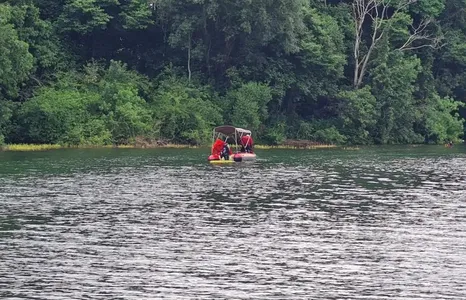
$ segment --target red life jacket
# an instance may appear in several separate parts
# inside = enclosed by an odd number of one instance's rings
[[[251,136],[244,136],[242,137],[241,138],[241,143],[244,147],[248,146],[252,147],[253,143],[253,140]]]
[[[221,152],[224,146],[224,142],[222,140],[218,139],[217,139],[213,145],[212,148],[212,155],[220,155]]]

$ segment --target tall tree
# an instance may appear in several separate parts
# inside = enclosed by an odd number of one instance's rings
[[[33,56],[29,51],[29,45],[25,42],[19,39],[19,35],[13,24],[13,9],[10,5],[0,4],[0,98],[8,98],[17,96],[22,83],[27,80],[33,68]]]
[[[435,48],[439,46],[440,41],[439,37],[434,36],[427,32],[431,19],[423,18],[416,22],[408,13],[408,9],[418,1],[414,0],[400,0],[396,1],[384,0],[353,0],[352,6],[353,10],[355,40],[354,44],[353,57],[355,62],[353,80],[353,85],[356,89],[360,87],[365,77],[369,63],[373,57],[373,53],[383,38],[389,38],[390,35],[399,35],[400,33],[407,36],[404,42],[397,49],[404,51],[422,48],[423,47],[431,47]]]

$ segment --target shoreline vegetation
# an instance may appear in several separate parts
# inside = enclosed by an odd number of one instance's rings
[[[90,148],[82,145],[120,145],[107,147],[190,147],[209,144],[213,125],[226,124],[251,130],[260,148],[324,148],[347,145],[400,145],[457,143],[465,137],[466,103],[464,92],[466,77],[466,5],[465,1],[361,0],[342,1],[303,0],[171,1],[75,0],[59,1],[46,0],[2,1],[0,5],[0,145],[10,150],[31,149],[39,150],[71,147]],[[173,145],[151,145],[153,140],[169,140]],[[289,140],[318,142],[296,143],[286,144]],[[148,139],[139,145],[138,138]]]
[[[51,144],[9,144],[0,146],[0,152],[33,152],[57,150],[70,149],[196,149],[203,148],[207,149],[212,146],[208,144],[194,145],[187,144],[167,143],[156,143],[148,145],[135,143],[131,144],[109,145],[73,145]],[[350,145],[324,144],[307,141],[286,141],[285,143],[277,145],[258,144],[254,146],[255,149],[260,150],[310,150],[333,149],[339,149],[349,151],[357,151],[361,149],[360,146]],[[417,147],[428,144],[405,144],[413,147]],[[450,148],[447,143],[443,146]],[[464,144],[463,140],[460,144]],[[437,144],[429,144],[433,146]]]
[[[209,144],[194,145],[186,144],[171,143],[163,141],[157,141],[152,143],[143,143],[137,142],[129,144],[111,145],[72,145],[50,144],[11,144],[0,146],[0,151],[21,152],[26,152],[43,151],[65,149],[102,149],[106,148],[121,149],[158,149],[162,148],[173,149],[198,148],[210,148]],[[261,144],[255,145],[255,149],[263,150],[276,149],[305,149],[309,150],[320,149],[333,149],[339,147],[337,144],[326,144],[300,140],[290,140],[278,145],[271,145]],[[353,150],[358,150],[358,147],[346,147],[340,146],[344,149]]]

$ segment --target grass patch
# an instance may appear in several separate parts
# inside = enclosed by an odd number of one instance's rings
[[[59,149],[63,148],[63,146],[55,144],[11,144],[3,147],[3,150],[8,151],[39,151],[52,150]]]
[[[110,149],[114,148],[123,149],[131,149],[154,148],[172,148],[176,149],[193,148],[200,148],[203,146],[197,146],[178,144],[152,145],[147,147],[138,145],[85,145],[71,146],[56,144],[11,144],[0,147],[0,151],[28,152],[37,151],[42,151],[62,149],[94,149],[105,148]]]
[[[360,148],[358,147],[343,147],[342,150],[355,151],[360,150]]]
[[[169,144],[154,146],[154,148],[172,148],[179,149],[192,148],[196,148],[211,147],[210,145],[208,146],[203,146],[184,144],[173,144],[169,143]],[[135,146],[135,148],[139,148],[141,147]]]
[[[42,151],[62,149],[94,149],[105,148],[110,149],[114,148],[119,149],[154,149],[158,148],[181,149],[187,149],[210,148],[212,145],[200,145],[178,144],[168,143],[166,144],[139,144],[117,145],[84,145],[72,146],[56,144],[11,144],[0,147],[0,150],[7,151],[26,152],[33,151]],[[254,149],[262,150],[275,149],[306,149],[310,150],[315,149],[328,149],[337,148],[337,145],[311,144],[306,145],[255,145]],[[349,147],[344,150],[356,150],[356,148],[351,148]]]
[[[274,149],[284,149],[282,150],[289,149],[306,149],[310,150],[317,149],[324,149],[337,148],[337,146],[335,145],[307,145],[303,146],[287,145],[255,145],[254,148],[257,149],[263,150]]]

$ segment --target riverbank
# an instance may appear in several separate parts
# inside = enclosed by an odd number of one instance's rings
[[[51,144],[12,144],[0,147],[0,151],[12,151],[23,152],[42,151],[64,149],[96,149],[103,148],[126,149],[133,149],[156,148],[198,148],[199,146],[173,144],[162,145],[147,147],[136,145],[75,145],[71,146],[67,145]]]
[[[144,144],[118,145],[82,145],[74,146],[55,144],[13,144],[0,146],[0,151],[30,152],[37,151],[43,151],[63,149],[91,149],[104,148],[127,149],[145,149],[170,148],[174,149],[193,148],[209,148],[211,145],[201,145],[173,144],[168,143],[164,144],[154,144],[150,145]],[[255,149],[265,150],[272,149],[324,149],[337,148],[337,145],[333,145],[309,143],[305,144],[304,143],[299,145],[288,144],[276,145],[256,145]]]

